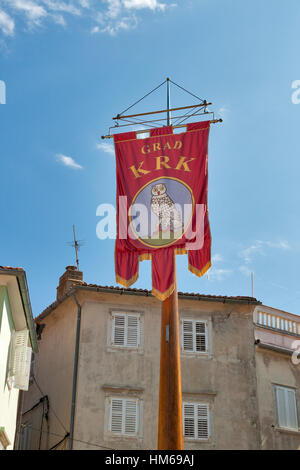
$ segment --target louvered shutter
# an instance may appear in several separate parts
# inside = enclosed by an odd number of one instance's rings
[[[287,427],[287,420],[285,408],[285,396],[284,389],[280,387],[276,387],[277,408],[278,414],[278,423],[280,427]]]
[[[21,390],[27,391],[29,387],[30,372],[31,368],[31,363],[32,349],[28,347],[26,349],[25,361],[23,369],[23,372],[20,372],[14,379],[14,387]]]
[[[183,350],[193,352],[193,321],[191,320],[183,320]]]
[[[297,413],[296,396],[295,391],[287,388],[286,393],[287,410],[288,420],[288,427],[292,429],[298,429],[298,418]]]
[[[209,409],[208,405],[204,404],[194,403],[183,403],[183,413],[184,435],[187,438],[201,440],[207,440],[210,434],[209,423]]]
[[[137,347],[139,343],[139,339],[140,325],[139,317],[131,315],[127,315],[127,344],[125,345],[132,347]]]
[[[277,409],[278,413],[278,423],[280,427],[298,430],[298,419],[297,412],[296,395],[295,390],[283,387],[277,386],[276,389]]]
[[[113,318],[112,340],[112,341],[114,345],[124,346],[125,344],[125,326],[126,320],[125,315],[119,315],[115,314],[114,313]]]
[[[30,370],[31,354],[31,348],[27,348],[29,337],[29,330],[25,329],[20,331],[14,331],[12,335],[11,342],[10,355],[9,372],[9,376],[12,380],[12,385],[16,388],[23,390],[27,390],[28,386]]]
[[[197,416],[197,438],[200,439],[207,439],[209,436],[209,423],[208,410],[208,406],[206,405],[202,405],[198,404],[197,406],[196,404]]]
[[[195,324],[195,333],[196,351],[199,352],[206,352],[207,348],[206,333],[206,325],[204,322],[196,321]]]
[[[132,435],[136,434],[137,430],[137,402],[136,400],[132,400],[126,399],[125,402],[125,416],[124,433],[127,435]]]
[[[183,411],[184,417],[183,415],[184,421],[184,436],[188,438],[194,438],[195,436],[195,427],[194,404],[184,404],[183,407]]]
[[[111,399],[111,424],[110,428],[113,433],[121,434],[122,432],[122,426],[123,418],[122,420],[123,414],[123,400],[121,399]]]

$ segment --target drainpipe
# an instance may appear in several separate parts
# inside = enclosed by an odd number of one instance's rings
[[[69,450],[73,450],[74,427],[75,415],[76,396],[77,388],[78,365],[79,351],[80,336],[81,316],[81,307],[76,296],[76,292],[74,291],[73,296],[78,308],[77,313],[76,339],[75,342],[74,366],[73,373],[72,399],[71,412],[70,431],[69,446]]]

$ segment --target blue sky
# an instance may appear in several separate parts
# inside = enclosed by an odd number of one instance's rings
[[[67,242],[72,240],[72,224],[76,224],[79,238],[86,241],[79,254],[85,281],[105,285],[114,285],[114,240],[98,240],[96,233],[98,204],[115,202],[115,161],[110,146],[103,147],[100,137],[112,123],[111,118],[168,77],[199,96],[213,102],[213,109],[225,122],[213,127],[210,135],[209,200],[210,219],[213,242],[213,266],[208,277],[200,279],[188,272],[186,255],[177,258],[179,290],[221,295],[251,295],[250,271],[254,272],[254,295],[265,304],[299,314],[300,293],[299,274],[300,259],[299,178],[300,169],[299,142],[300,106],[292,102],[292,83],[300,78],[299,52],[300,48],[299,20],[300,8],[299,0],[280,1],[276,0],[141,0],[0,0],[0,79],[6,83],[6,105],[0,105],[0,148],[1,176],[0,219],[1,265],[20,266],[26,268],[35,316],[55,299],[57,282],[66,265],[74,264],[74,254]],[[149,261],[140,264],[140,278],[134,287],[151,288]],[[165,91],[159,91],[140,108],[145,110],[165,107]],[[172,105],[193,104],[194,99],[173,89]]]

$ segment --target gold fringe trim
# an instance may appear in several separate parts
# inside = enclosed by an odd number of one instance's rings
[[[178,248],[174,250],[175,255],[182,255],[187,254],[187,250],[184,248]]]
[[[191,272],[199,277],[201,277],[208,271],[212,264],[211,261],[209,261],[202,270],[199,270],[190,264],[188,264],[188,268]]]
[[[152,287],[152,294],[160,300],[163,301],[167,299],[173,292],[175,287],[175,283],[173,282],[169,289],[168,289],[164,292],[163,293]]]
[[[145,253],[140,255],[139,256],[139,261],[150,260],[152,259],[152,255],[149,253]]]
[[[124,286],[125,287],[129,287],[133,284],[135,283],[138,278],[139,275],[138,270],[135,275],[130,279],[129,280],[125,280],[125,279],[121,277],[116,273],[115,278],[116,278],[116,282]]]
[[[138,256],[139,260],[139,261],[150,260],[152,260],[152,254],[150,253],[145,253]],[[178,248],[174,250],[174,254],[177,255],[184,255],[188,253],[188,251],[184,248]]]

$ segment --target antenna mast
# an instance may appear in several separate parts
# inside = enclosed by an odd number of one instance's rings
[[[76,260],[77,269],[79,272],[79,261],[78,254],[79,244],[76,238],[75,227],[74,223],[73,225],[74,242],[73,247],[75,248],[75,252]]]

